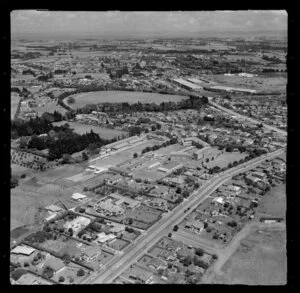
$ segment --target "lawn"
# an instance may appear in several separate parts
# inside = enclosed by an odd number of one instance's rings
[[[51,102],[43,106],[34,107],[33,110],[37,112],[38,114],[38,116],[40,116],[45,112],[53,113],[55,111],[59,112],[64,115],[66,111],[64,108],[59,105],[54,101]]]
[[[229,163],[233,163],[235,161],[239,162],[238,161],[246,157],[248,155],[245,153],[238,153],[240,152],[233,153],[223,152],[225,153],[221,154],[217,157],[215,156],[214,160],[210,160],[208,163],[204,163],[206,164],[208,168],[212,168],[215,166],[219,166],[220,168],[227,167],[227,166]]]
[[[268,215],[285,218],[286,212],[286,184],[282,184],[273,188],[267,193],[263,196],[261,200],[258,208],[258,212],[263,214]]]
[[[129,218],[135,219],[138,221],[142,221],[146,223],[151,223],[158,220],[158,219],[162,212],[146,206],[142,205],[133,210],[126,210],[126,217]]]
[[[100,137],[104,139],[110,139],[108,140],[115,138],[120,137],[124,134],[125,136],[127,133],[123,131],[101,127],[90,125],[82,124],[78,122],[69,122],[67,123],[71,126],[69,127],[75,130],[73,131],[81,135],[91,131],[92,129],[95,133],[99,134]],[[61,122],[55,122],[51,124],[55,126],[60,126],[65,124],[67,122],[63,121],[59,121]]]
[[[273,231],[262,230],[253,233],[243,240],[239,248],[225,264],[222,269],[222,274],[214,276],[213,283],[224,284],[234,284],[257,285],[282,285],[287,283],[287,273],[286,240],[286,235],[285,231]]]
[[[186,97],[178,95],[167,95],[155,93],[136,92],[124,91],[98,91],[94,92],[83,93],[72,95],[76,102],[73,104],[68,104],[67,97],[64,101],[67,105],[73,108],[80,108],[88,104],[93,104],[109,102],[112,103],[118,103],[127,102],[131,104],[138,102],[145,103],[149,103],[153,102],[159,104],[164,101],[172,101],[177,102],[183,99],[186,99]]]
[[[110,247],[114,249],[119,251],[123,249],[123,248],[129,244],[129,242],[125,240],[121,239],[114,239],[113,241],[109,243],[108,247]]]

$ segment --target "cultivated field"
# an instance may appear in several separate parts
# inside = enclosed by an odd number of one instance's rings
[[[124,135],[128,134],[126,132],[119,130],[112,129],[101,127],[91,125],[87,125],[76,122],[68,122],[70,126],[70,128],[73,128],[75,132],[81,135],[91,131],[92,129],[94,133],[98,133],[100,137],[104,139],[111,139],[115,138],[120,137],[124,134]],[[66,122],[64,121],[59,121],[61,122],[57,122],[51,123],[55,126],[60,126],[65,124]]]
[[[19,95],[16,93],[12,92],[11,95],[11,120],[15,119],[14,118],[14,116],[17,110],[20,99]]]
[[[225,284],[235,284],[258,285],[282,285],[287,283],[287,268],[286,245],[286,232],[282,231],[260,230],[249,235],[246,239],[242,241],[238,249],[225,264],[222,269],[222,273],[215,276],[212,283]]]
[[[99,91],[95,92],[82,93],[72,96],[75,100],[75,104],[68,104],[67,98],[63,101],[72,108],[79,108],[84,106],[88,104],[94,104],[107,102],[114,103],[118,103],[127,102],[131,104],[138,102],[145,103],[149,103],[153,102],[159,104],[165,101],[172,101],[177,102],[187,97],[176,95],[166,95],[154,93],[135,92],[125,91]]]

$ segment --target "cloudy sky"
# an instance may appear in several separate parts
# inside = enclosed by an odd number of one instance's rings
[[[140,35],[168,33],[178,35],[188,32],[193,33],[212,31],[261,31],[276,30],[281,31],[287,29],[287,13],[283,10],[271,11],[215,11],[157,12],[121,12],[117,11],[99,12],[70,12],[26,10],[19,10],[11,12],[11,30],[12,34],[49,34],[53,35],[70,34],[89,34],[118,36],[121,35]]]

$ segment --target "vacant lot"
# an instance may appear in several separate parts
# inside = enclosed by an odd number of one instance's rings
[[[37,193],[23,190],[18,187],[11,191],[11,202],[10,206],[11,210],[11,230],[20,226],[29,225],[42,222],[42,214],[41,209],[46,206],[52,203],[56,199],[50,194],[46,195],[48,196],[43,196]]]
[[[79,108],[84,106],[88,104],[94,104],[107,102],[114,103],[118,103],[127,102],[131,104],[138,102],[145,103],[149,103],[153,102],[159,104],[164,101],[172,101],[177,102],[187,97],[176,95],[166,95],[154,93],[135,92],[123,91],[98,91],[96,92],[81,93],[73,96],[75,100],[75,104],[68,104],[67,97],[64,101],[67,105],[73,108]]]
[[[285,218],[286,212],[286,186],[285,184],[281,184],[272,189],[261,199],[259,209],[258,207],[258,212],[267,215]]]
[[[115,239],[107,245],[109,246],[107,247],[110,247],[114,249],[119,251],[123,249],[123,248],[129,244],[129,242],[125,240],[121,239]]]
[[[286,250],[286,235],[285,231],[267,230],[260,230],[249,235],[246,239],[242,241],[238,249],[222,268],[222,273],[218,275],[213,279],[213,283],[224,284],[235,284],[258,285],[281,285],[286,284],[287,265]]]
[[[124,134],[125,136],[127,133],[123,131],[101,127],[91,125],[87,125],[77,122],[68,122],[70,126],[70,128],[73,128],[75,132],[81,135],[91,131],[92,129],[94,133],[98,133],[100,137],[104,139],[110,139],[108,140],[115,138],[120,137]],[[51,123],[55,126],[60,126],[65,124],[66,122],[64,121],[59,121],[61,122],[57,122]]]
[[[263,73],[257,76],[248,78],[241,77],[237,75],[228,76],[220,75],[212,75],[206,78],[211,80],[219,84],[219,85],[230,86],[238,88],[254,89],[260,92],[271,92],[278,91],[285,92],[286,90],[287,80],[286,73],[276,73],[271,75]]]
[[[17,110],[20,99],[20,96],[16,93],[12,92],[14,93],[11,93],[11,120],[15,119],[14,118],[14,116]]]

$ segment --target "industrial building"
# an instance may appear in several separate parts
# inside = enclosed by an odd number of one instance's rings
[[[195,84],[187,81],[183,79],[179,78],[175,78],[177,79],[173,79],[174,82],[182,87],[187,89],[190,90],[201,90],[202,88],[202,87]]]

